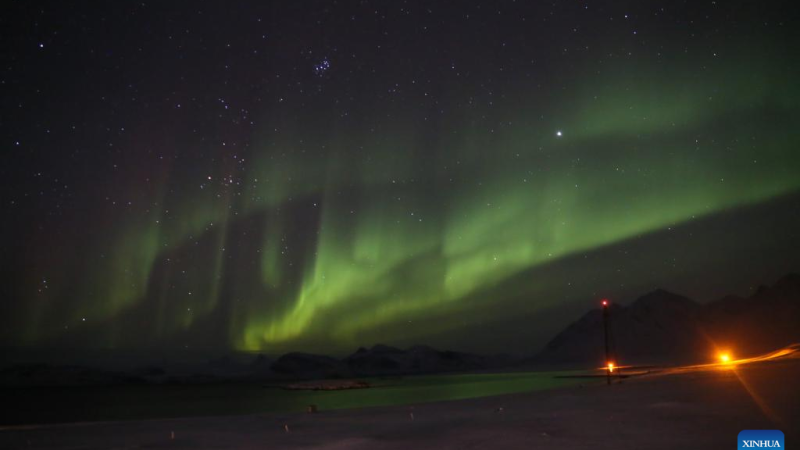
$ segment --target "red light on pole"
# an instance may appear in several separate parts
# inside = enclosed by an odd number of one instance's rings
[[[611,363],[609,343],[609,310],[608,306],[609,302],[608,299],[601,299],[602,309],[603,323],[604,333],[605,355],[606,366],[607,384],[610,385],[611,383],[611,374],[613,370],[613,364]]]

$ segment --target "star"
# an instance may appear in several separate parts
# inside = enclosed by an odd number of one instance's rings
[[[563,134],[561,130],[557,130],[559,131],[556,131],[556,136],[558,137],[562,137]]]
[[[323,58],[321,61],[314,65],[314,71],[317,76],[323,76],[328,70],[331,66],[330,62],[327,58]]]

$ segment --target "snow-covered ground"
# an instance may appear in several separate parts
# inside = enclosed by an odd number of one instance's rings
[[[579,449],[674,449],[678,448],[735,449],[737,434],[744,429],[782,429],[788,442],[796,442],[800,428],[800,359],[754,363],[728,368],[714,367],[634,378],[611,386],[570,387],[547,391],[426,404],[303,413],[258,415],[3,428],[0,432],[0,448],[72,449],[105,448],[131,449],[135,448],[374,449]]]

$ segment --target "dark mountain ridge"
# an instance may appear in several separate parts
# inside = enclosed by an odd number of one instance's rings
[[[701,361],[713,358],[721,351],[731,352],[738,356],[752,355],[800,341],[800,275],[792,273],[783,277],[770,287],[762,286],[752,295],[745,298],[731,295],[704,305],[682,296],[660,289],[642,296],[628,306],[612,304],[609,311],[612,346],[621,364],[663,361]],[[538,363],[595,363],[602,365],[605,358],[604,351],[602,310],[596,309],[589,312],[555,336],[535,358]]]

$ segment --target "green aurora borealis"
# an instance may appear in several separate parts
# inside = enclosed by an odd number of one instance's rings
[[[290,350],[340,352],[375,343],[428,343],[494,350],[529,351],[542,343],[505,340],[476,346],[475,327],[490,322],[488,334],[535,313],[566,305],[583,310],[594,294],[631,295],[635,286],[619,289],[619,279],[590,275],[582,265],[559,278],[526,276],[567,261],[677,228],[691,231],[693,223],[795,195],[800,188],[799,68],[792,49],[769,40],[705,38],[684,52],[673,31],[652,39],[653,50],[635,59],[617,51],[619,36],[594,42],[603,56],[553,50],[537,57],[547,73],[531,77],[512,56],[493,89],[483,79],[492,68],[472,60],[474,77],[445,79],[433,74],[420,96],[409,82],[400,85],[410,93],[398,100],[373,95],[374,86],[394,86],[395,79],[361,84],[358,77],[336,80],[337,60],[315,96],[285,95],[245,109],[255,124],[231,151],[227,128],[210,126],[217,112],[195,124],[183,119],[143,118],[113,162],[115,170],[78,169],[97,175],[74,182],[89,206],[64,207],[56,220],[40,206],[29,210],[4,230],[24,236],[3,259],[7,281],[3,341],[8,345],[72,345],[80,347],[200,346],[275,353]],[[634,264],[654,275],[641,283],[644,287],[677,279],[682,271],[709,270],[700,265],[662,271],[665,254],[654,254]],[[726,242],[760,239],[733,224]],[[579,291],[563,293],[562,278],[584,280]],[[691,255],[696,243],[688,238],[669,241]],[[416,69],[383,67],[401,79]],[[543,328],[556,330],[573,318],[566,315]],[[359,101],[347,109],[331,100],[332,96]]]

